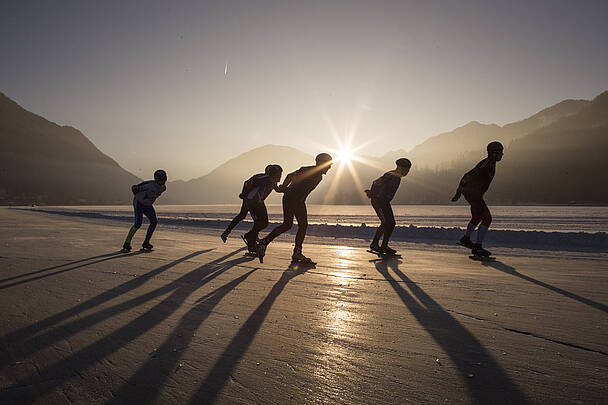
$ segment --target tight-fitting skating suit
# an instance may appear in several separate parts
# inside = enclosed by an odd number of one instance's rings
[[[305,166],[288,175],[293,178],[285,190],[282,201],[284,218],[282,224],[273,229],[269,235],[264,238],[265,242],[269,243],[278,236],[292,228],[294,216],[298,224],[298,229],[295,241],[295,250],[301,250],[306,233],[308,223],[307,220],[307,211],[305,201],[307,197],[318,185],[322,179],[323,173],[322,174],[323,167],[317,166]]]
[[[155,210],[153,204],[155,201],[166,189],[166,185],[159,185],[155,180],[148,180],[137,185],[137,192],[134,196],[133,202],[135,221],[133,226],[127,237],[127,242],[130,243],[131,239],[136,231],[141,227],[143,220],[143,214],[147,217],[150,222],[146,235],[145,243],[149,243],[152,235],[157,225],[157,219]]]
[[[277,182],[268,175],[255,175],[246,182],[242,193],[243,203],[247,211],[249,211],[254,221],[252,229],[244,235],[245,240],[252,245],[257,239],[259,232],[268,225],[268,216],[266,207],[264,201],[276,186]]]
[[[259,177],[266,176],[263,172],[259,174],[254,174],[251,178],[244,182],[243,188],[239,198],[243,199],[240,211],[233,219],[228,226],[225,233],[230,233],[233,229],[235,227],[244,219],[249,211],[246,201],[245,196],[251,184],[255,179]]]
[[[488,189],[494,177],[496,168],[496,162],[488,157],[481,161],[471,170],[464,175],[459,184],[459,189],[469,203],[472,217],[470,223],[475,225],[482,224],[489,228],[492,221],[492,216],[483,198],[484,194]]]
[[[391,235],[395,227],[395,221],[393,211],[390,202],[393,198],[401,182],[401,176],[394,171],[389,171],[373,182],[370,191],[371,204],[380,219],[381,223],[376,232],[372,244],[377,246],[381,235],[383,235],[383,245],[387,245]]]

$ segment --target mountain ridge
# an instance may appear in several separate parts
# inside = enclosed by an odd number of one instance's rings
[[[41,116],[26,110],[0,91],[0,141],[4,147],[0,150],[0,203],[5,204],[72,204],[127,203],[131,198],[129,194],[129,186],[141,180],[122,168],[116,161],[101,151],[80,130],[68,125],[61,126]]]

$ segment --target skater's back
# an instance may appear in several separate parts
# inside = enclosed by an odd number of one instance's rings
[[[316,166],[304,166],[286,176],[284,183],[285,187],[284,188],[285,195],[290,198],[299,199],[305,199],[318,185],[321,181],[324,173],[322,167]]]
[[[243,199],[259,201],[264,201],[276,186],[278,182],[276,178],[264,173],[253,175],[253,176],[244,182],[242,193],[238,196]]]
[[[132,190],[134,193],[134,202],[136,201],[142,204],[147,205],[152,205],[159,196],[167,189],[165,184],[161,184],[156,180],[147,180],[135,186],[133,186]]]
[[[392,170],[385,173],[379,178],[373,181],[372,185],[369,191],[370,198],[374,198],[380,200],[387,201],[391,201],[396,193],[399,187],[401,180],[402,175],[395,170]]]
[[[472,169],[464,175],[461,181],[461,192],[466,193],[470,192],[473,193],[485,194],[489,187],[494,177],[496,169],[496,161],[488,157],[481,161]]]

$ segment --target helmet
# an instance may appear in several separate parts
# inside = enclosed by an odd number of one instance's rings
[[[272,166],[274,165],[270,164],[272,165],[267,165],[265,168],[264,173],[266,174],[270,174],[271,169],[272,171]]]
[[[410,160],[406,158],[399,158],[395,162],[397,166],[402,167],[411,168],[412,165]]]
[[[317,155],[315,159],[317,165],[320,165],[324,163],[328,163],[332,161],[334,159],[327,153],[321,153]]]
[[[281,166],[276,164],[271,164],[273,165],[268,165],[266,169],[266,174],[271,176],[273,175],[280,174],[284,171],[283,170]]]
[[[154,178],[155,180],[159,180],[163,182],[166,182],[167,180],[167,175],[165,171],[161,169],[154,171]]]
[[[503,145],[500,142],[496,141],[492,141],[494,142],[490,142],[487,146],[487,151],[488,153],[497,152],[502,152],[504,149]]]

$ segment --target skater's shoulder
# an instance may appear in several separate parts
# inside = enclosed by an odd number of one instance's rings
[[[296,171],[299,172],[303,172],[315,169],[317,167],[313,165],[311,166],[302,166]]]
[[[144,188],[148,188],[152,186],[154,184],[156,184],[157,183],[153,180],[146,180],[138,184],[138,186],[140,189],[140,190]]]
[[[321,172],[318,170],[318,166],[302,166],[294,173],[300,176],[307,177],[311,177],[317,175],[320,177],[322,176]]]
[[[479,168],[483,169],[484,168],[489,168],[493,166],[495,166],[495,161],[487,157],[486,157],[477,164],[476,167]]]

